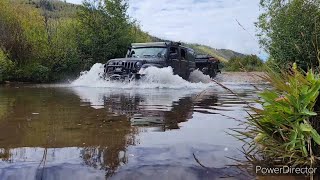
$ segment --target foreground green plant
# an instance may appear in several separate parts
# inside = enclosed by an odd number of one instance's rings
[[[265,79],[269,81],[273,88],[265,91],[260,94],[261,100],[257,102],[262,105],[262,109],[252,108],[253,112],[245,123],[246,128],[242,129],[232,129],[238,133],[237,138],[245,141],[248,147],[245,152],[250,162],[259,163],[265,162],[269,165],[279,165],[304,166],[315,167],[319,159],[317,150],[320,144],[320,136],[317,131],[316,123],[318,122],[315,106],[319,95],[320,85],[320,76],[312,71],[305,73],[299,72],[295,66],[291,72],[278,74],[270,71]]]

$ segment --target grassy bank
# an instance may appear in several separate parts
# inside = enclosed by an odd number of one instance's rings
[[[236,132],[235,136],[247,144],[244,152],[250,163],[254,165],[262,165],[270,167],[290,166],[295,167],[318,167],[320,164],[320,153],[319,149],[320,141],[318,117],[319,110],[318,101],[320,86],[320,75],[310,70],[308,73],[303,73],[294,66],[290,72],[275,73],[270,71],[265,78],[271,85],[273,89],[265,90],[259,94],[260,98],[258,102],[263,108],[250,107],[251,113],[248,117],[247,121],[243,122],[245,127],[238,129],[232,129]]]

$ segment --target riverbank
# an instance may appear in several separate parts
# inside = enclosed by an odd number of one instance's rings
[[[263,84],[267,82],[261,77],[267,76],[265,72],[222,72],[222,73],[217,75],[215,79],[219,81],[219,82],[223,82],[242,83],[248,83]]]

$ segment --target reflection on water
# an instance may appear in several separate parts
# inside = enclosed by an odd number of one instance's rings
[[[0,160],[0,179],[108,179],[211,179],[225,177],[230,177],[246,179],[247,175],[233,167],[227,166],[233,162],[226,157],[237,157],[241,154],[235,149],[242,145],[224,132],[238,124],[230,117],[241,119],[245,118],[244,104],[233,95],[221,90],[212,88],[205,91],[199,90],[188,91],[184,90],[155,89],[143,90],[123,90],[96,88],[40,87],[29,86],[27,87],[0,87]],[[250,101],[255,94],[252,88],[237,89],[241,97]],[[209,168],[203,168],[195,160],[193,154],[204,164]]]

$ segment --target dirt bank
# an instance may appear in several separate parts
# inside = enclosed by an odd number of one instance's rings
[[[226,82],[243,83],[266,83],[266,81],[265,80],[261,78],[261,76],[265,76],[267,75],[263,72],[222,72],[220,75],[219,73],[215,79],[219,81],[220,82]]]

